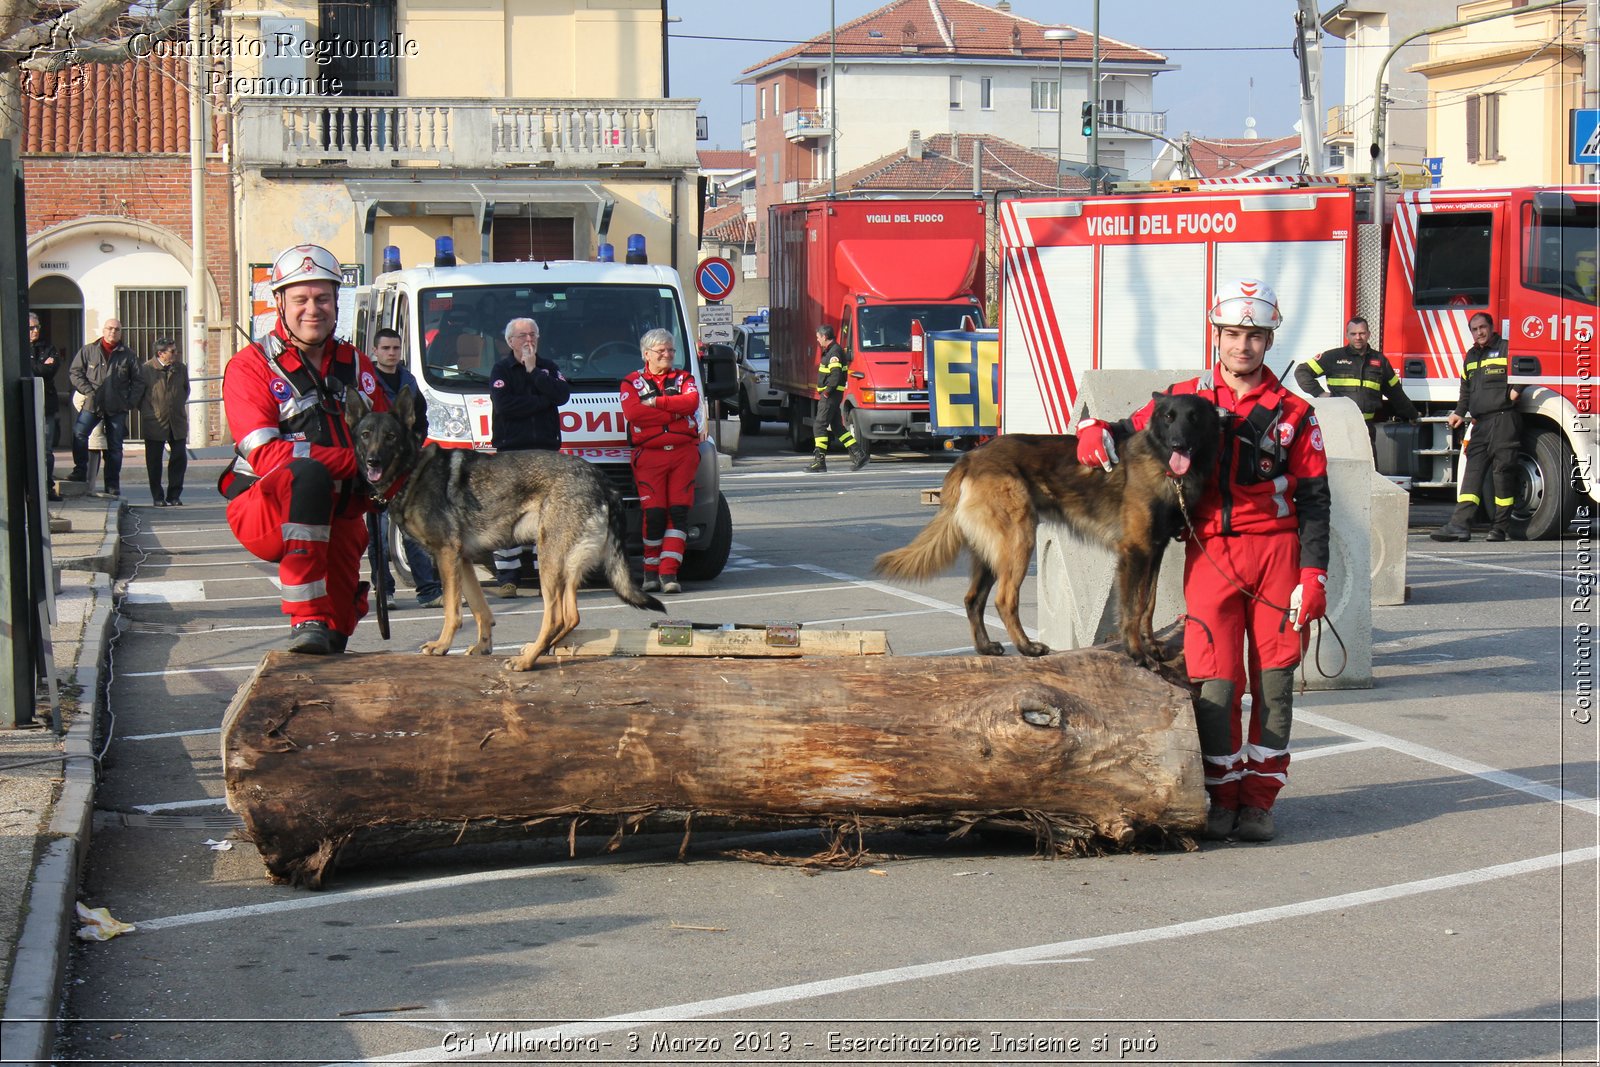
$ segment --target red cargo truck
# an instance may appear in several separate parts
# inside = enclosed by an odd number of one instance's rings
[[[825,323],[833,326],[851,362],[843,410],[856,436],[868,444],[891,442],[932,445],[924,353],[913,350],[912,323],[920,320],[925,331],[961,329],[964,320],[983,326],[985,219],[983,202],[968,200],[829,200],[775,205],[770,215],[771,267],[771,385],[785,393],[790,442],[798,453],[812,450],[818,361],[815,331]]]

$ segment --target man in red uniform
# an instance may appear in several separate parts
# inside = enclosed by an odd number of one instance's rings
[[[1276,834],[1271,808],[1286,779],[1292,718],[1293,672],[1302,655],[1301,631],[1326,613],[1330,507],[1326,455],[1320,430],[1309,403],[1286,389],[1263,361],[1282,320],[1274,291],[1257,280],[1240,280],[1220,287],[1208,316],[1216,338],[1212,371],[1171,388],[1174,393],[1197,394],[1213,401],[1222,417],[1223,433],[1217,474],[1193,509],[1194,536],[1188,544],[1183,577],[1187,616],[1184,645],[1188,673],[1199,689],[1195,710],[1211,806],[1205,833],[1211,839],[1269,840]],[[1148,425],[1153,403],[1117,425],[1087,418],[1078,426],[1078,461],[1110,469],[1116,458],[1114,441]],[[1253,711],[1247,735],[1242,728],[1241,697],[1249,680]]]
[[[369,359],[334,337],[341,272],[337,258],[319,245],[300,245],[285,250],[273,264],[269,279],[278,318],[268,338],[237,351],[225,370],[223,384],[224,411],[236,446],[236,458],[219,480],[219,488],[228,500],[227,521],[243,546],[259,558],[279,564],[282,611],[292,619],[289,651],[312,654],[341,653],[367,607],[367,583],[359,582],[360,560],[368,539],[363,517],[368,507],[345,414],[345,390],[358,388],[374,411],[389,409]]]
[[[629,440],[634,447],[632,467],[643,513],[644,567],[643,590],[677,594],[682,590],[677,576],[685,549],[688,510],[693,503],[701,433],[699,422],[700,397],[694,377],[685,369],[674,366],[675,344],[671,331],[653,328],[640,339],[644,368],[624,378],[620,385],[622,410],[629,427]]]

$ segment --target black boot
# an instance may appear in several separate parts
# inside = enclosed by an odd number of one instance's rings
[[[813,459],[810,465],[806,469],[806,473],[825,473],[827,469],[825,457],[825,453],[820,450],[813,452]]]
[[[858,440],[848,448],[852,471],[858,471],[867,464],[870,458],[870,448],[863,442]]]

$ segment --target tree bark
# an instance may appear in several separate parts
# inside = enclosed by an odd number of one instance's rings
[[[1053,853],[1115,848],[1192,833],[1203,823],[1206,804],[1189,692],[1113,652],[1088,648],[1035,659],[977,657],[750,660],[648,658],[564,660],[527,675],[506,675],[497,658],[349,655],[322,659],[270,652],[236,696],[222,727],[227,796],[275,881],[319,888],[338,860],[390,856],[467,839],[558,831],[575,837],[580,821],[615,836],[644,824],[789,826],[803,824],[864,829],[1009,827],[1029,830]]]

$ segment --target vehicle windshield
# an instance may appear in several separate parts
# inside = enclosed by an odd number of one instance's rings
[[[920,319],[926,332],[958,330],[964,317],[971,316],[977,326],[982,327],[982,310],[975,305],[958,304],[954,305],[867,305],[859,308],[857,314],[857,348],[861,351],[910,351],[911,322]]]
[[[676,293],[666,286],[581,283],[460,286],[423,290],[420,301],[424,378],[428,383],[456,392],[487,391],[494,362],[509,355],[504,328],[514,318],[532,318],[540,328],[539,356],[553,361],[577,388],[616,390],[620,378],[643,367],[639,340],[649,329],[664,328],[674,334],[675,367],[686,367],[688,358]]]
[[[745,351],[745,358],[749,360],[764,360],[769,357],[768,334],[764,332],[756,332],[752,331],[748,335]]]

